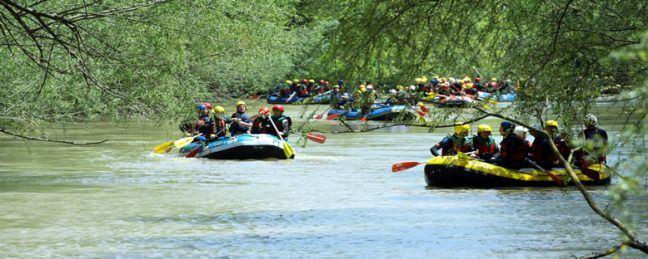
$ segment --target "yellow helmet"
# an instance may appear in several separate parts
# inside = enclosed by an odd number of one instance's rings
[[[428,78],[424,76],[424,77],[421,78],[421,83],[426,83],[428,80]]]
[[[557,128],[558,126],[558,122],[555,120],[548,120],[547,119],[546,124],[547,127],[552,126]]]
[[[459,125],[455,126],[454,131],[455,129],[455,134],[468,133],[470,129],[470,125],[466,124],[462,124],[464,125]]]
[[[299,79],[293,79],[293,82],[299,82]]]
[[[493,77],[492,79],[491,77],[491,81],[496,82],[497,80],[497,79]]]
[[[236,106],[245,105],[246,107],[246,103],[243,101],[238,101],[236,104]]]
[[[292,84],[292,81],[290,80],[286,80],[285,83],[288,84]]]
[[[467,76],[463,78],[463,82],[472,82],[470,78],[470,77]]]
[[[416,78],[415,81],[415,83],[419,84],[421,82],[421,78]]]
[[[366,92],[366,86],[364,85],[360,85],[359,89],[361,93],[362,91],[363,93]]]
[[[224,107],[223,107],[219,105],[215,107],[214,106],[213,112],[216,113],[225,113],[225,111]]]
[[[492,130],[491,126],[484,124],[478,126],[478,132],[492,132]]]
[[[468,89],[472,89],[474,85],[472,84],[474,83],[466,83],[464,86],[464,88]]]
[[[315,82],[314,79],[310,79],[309,81],[310,83],[314,83]]]
[[[404,90],[404,87],[401,85],[397,85],[396,89],[397,87],[397,90]]]

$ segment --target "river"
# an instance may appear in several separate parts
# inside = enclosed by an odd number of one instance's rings
[[[308,144],[306,148],[296,146],[297,159],[285,161],[222,161],[183,158],[172,155],[154,155],[149,152],[153,146],[179,136],[175,125],[160,125],[148,122],[57,124],[46,131],[53,137],[80,140],[110,139],[107,143],[91,146],[72,146],[52,143],[26,142],[7,136],[0,136],[0,257],[55,257],[68,256],[91,257],[172,257],[219,256],[248,257],[440,257],[449,258],[484,257],[556,257],[581,256],[606,249],[619,241],[618,231],[592,212],[574,188],[452,189],[426,188],[421,167],[395,174],[390,172],[391,164],[401,161],[426,161],[430,146],[441,139],[450,129],[429,133],[423,128],[392,127],[360,134],[329,134],[326,144]],[[590,188],[596,200],[604,206],[608,204],[607,187]],[[647,211],[646,197],[631,196],[629,203],[636,211]],[[648,213],[635,215],[640,234],[648,234]],[[637,252],[627,251],[626,256],[641,257]],[[326,121],[320,127],[330,127]]]

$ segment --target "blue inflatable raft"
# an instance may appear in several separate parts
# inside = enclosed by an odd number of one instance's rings
[[[516,100],[517,94],[515,93],[497,93],[481,92],[482,91],[478,92],[478,98],[483,99],[487,99],[489,98],[494,100],[498,102],[512,102]]]
[[[266,134],[245,134],[232,137],[222,137],[203,146],[203,142],[194,142],[180,149],[180,155],[187,155],[198,147],[203,149],[195,155],[196,158],[225,159],[264,159],[268,158],[285,159],[290,159],[294,158],[295,154],[292,148],[284,149],[289,144],[272,135]]]
[[[306,98],[301,97],[297,97],[297,95],[294,95],[290,97],[282,97],[278,94],[275,93],[270,95],[267,98],[267,103],[272,104],[287,104],[298,103],[302,102]]]
[[[403,105],[396,105],[390,106],[378,104],[374,104],[370,113],[366,115],[367,120],[374,120],[379,121],[392,120],[401,116],[405,120],[411,119],[416,117],[415,111],[412,107]],[[357,120],[361,119],[365,116],[360,109],[351,109],[347,110],[341,109],[330,109],[327,115],[330,116],[338,114],[348,120]]]

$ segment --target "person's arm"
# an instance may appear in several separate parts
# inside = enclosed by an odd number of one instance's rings
[[[282,123],[283,128],[282,132],[282,136],[285,138],[288,137],[290,129],[290,124],[288,120],[286,119],[284,119]]]
[[[439,144],[435,144],[435,145],[431,147],[430,151],[433,156],[439,156],[438,150],[440,149],[440,145]]]

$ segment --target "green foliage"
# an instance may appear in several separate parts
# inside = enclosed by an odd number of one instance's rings
[[[308,44],[306,38],[312,36],[308,29],[290,28],[289,22],[295,17],[297,11],[293,1],[283,0],[251,1],[174,1],[144,8],[131,12],[77,22],[82,39],[80,48],[71,47],[74,57],[63,47],[52,44],[50,71],[46,73],[16,46],[1,46],[0,53],[3,61],[0,65],[0,111],[3,115],[0,125],[4,127],[25,126],[15,121],[39,119],[55,120],[65,118],[119,118],[126,116],[169,117],[190,112],[194,100],[210,100],[249,93],[267,88],[290,71]],[[36,10],[48,13],[60,13],[84,1],[50,1],[34,6]],[[120,1],[104,1],[100,4],[92,4],[84,11],[97,12],[131,6]],[[18,41],[30,51],[37,53],[37,49],[26,32],[11,27]],[[51,26],[64,39],[73,38],[74,34],[61,25]],[[76,57],[87,67],[90,77],[84,74]],[[30,19],[24,19],[32,26],[37,26]],[[5,9],[0,9],[3,15],[10,17]],[[48,46],[50,41],[43,41],[42,46]]]

